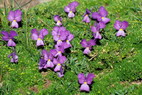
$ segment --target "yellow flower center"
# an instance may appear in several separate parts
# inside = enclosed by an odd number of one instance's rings
[[[87,84],[87,82],[84,82],[84,84]]]
[[[69,42],[69,40],[66,40],[66,42]]]
[[[58,40],[59,43],[61,40]]]
[[[38,38],[38,40],[41,40],[41,38]]]
[[[59,62],[57,65],[61,65]]]
[[[12,20],[15,22],[16,22],[16,20]]]
[[[89,47],[86,47],[86,49],[89,49]]]
[[[104,17],[101,18],[104,19]]]
[[[11,40],[13,39],[8,39]]]
[[[58,51],[58,53],[61,53],[61,51]]]
[[[70,13],[73,13],[71,10]]]
[[[48,61],[51,61],[49,58]]]
[[[118,29],[121,31],[123,31],[123,29]]]
[[[58,19],[57,23],[61,23]]]

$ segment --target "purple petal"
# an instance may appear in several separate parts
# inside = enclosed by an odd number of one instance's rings
[[[109,20],[111,19],[104,17],[102,17],[102,22],[106,23],[105,24],[111,21]]]
[[[90,90],[90,89],[89,85],[86,84],[82,84],[80,88],[80,91],[84,91],[89,92]]]
[[[76,7],[80,4],[76,1],[74,1],[70,3],[69,6],[73,6]]]
[[[14,20],[15,21],[12,21],[11,27],[14,28],[18,28],[19,27],[18,23]]]
[[[50,53],[55,56],[57,54],[57,50],[56,49],[52,49],[51,48]]]
[[[121,28],[124,30],[129,26],[127,25],[129,25],[127,21],[123,21],[122,24]]]
[[[97,19],[99,17],[99,13],[97,12],[93,12],[92,14],[92,18],[95,19]]]
[[[61,64],[57,64],[55,68],[54,69],[55,73],[56,72],[60,71],[62,67]]]
[[[96,45],[96,41],[93,39],[92,38],[89,42],[89,47]]]
[[[116,20],[114,26],[115,29],[118,30],[121,28],[121,22],[118,20]]]
[[[116,36],[126,36],[126,34],[123,30],[119,30],[116,34]]]
[[[88,45],[86,39],[83,39],[80,44],[83,46],[81,47],[86,47],[84,48],[88,47]]]
[[[16,46],[15,42],[11,39],[10,39],[7,44],[7,46],[11,46],[12,47]]]
[[[43,29],[39,31],[40,33],[40,35],[45,36],[48,34],[48,30],[47,29]]]
[[[93,34],[94,38],[97,39],[102,39],[102,37],[100,33],[98,32],[94,33]]]
[[[60,16],[56,15],[54,17],[54,21],[59,22],[57,21],[62,21],[62,18]]]
[[[68,14],[68,17],[71,18],[75,16],[75,15],[71,10]]]
[[[65,12],[69,13],[70,11],[70,7],[69,6],[65,6],[64,9]]]
[[[73,34],[69,34],[67,38],[68,41],[71,41],[74,37],[74,35]]]
[[[54,66],[53,62],[49,61],[47,61],[47,64],[43,67],[48,68],[53,68]]]
[[[13,19],[17,21],[17,22],[21,21],[22,17],[22,12],[20,10],[16,10],[14,16],[15,14],[15,19]]]
[[[85,54],[88,54],[92,52],[90,51],[89,47],[85,48],[86,49],[82,52]]]
[[[86,78],[86,80],[87,84],[91,84],[93,80],[93,78],[96,76],[92,73],[89,73]]]
[[[32,29],[31,32],[31,39],[36,40],[38,39],[38,31],[36,29]]]
[[[83,73],[79,73],[81,74],[78,74],[78,80],[80,84],[83,84],[85,81],[85,75]]]
[[[59,77],[63,77],[64,76],[63,72],[65,71],[61,68],[60,72],[57,72],[58,76]]]
[[[36,45],[37,46],[44,46],[44,43],[42,39],[38,38]]]
[[[102,17],[106,17],[108,14],[107,10],[102,6],[99,8],[99,12]]]
[[[14,17],[15,12],[14,11],[10,11],[8,15],[8,20],[11,21],[15,20]]]
[[[57,21],[56,25],[59,26],[63,25],[62,24],[61,21]]]
[[[106,27],[106,24],[103,22],[99,22],[98,25],[100,29],[102,29]]]
[[[59,63],[63,64],[67,59],[65,56],[60,56],[58,57]]]
[[[10,31],[10,35],[12,38],[18,35],[15,31]]]
[[[90,23],[90,19],[88,15],[86,15],[85,17],[84,15],[83,22]]]
[[[94,26],[91,26],[91,31],[95,33],[99,31],[99,28]]]

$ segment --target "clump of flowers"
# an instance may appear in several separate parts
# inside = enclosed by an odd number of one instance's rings
[[[44,46],[44,41],[43,43],[44,35],[45,37],[48,33],[48,30],[47,29],[43,29],[39,31],[36,29],[32,29],[31,32],[31,38],[32,40],[36,40],[37,42],[36,41],[36,46]]]
[[[57,26],[61,26],[62,24],[62,19],[59,15],[55,15],[54,17],[54,21],[55,21]]]
[[[91,13],[91,11],[87,9],[86,10],[86,11],[83,16],[83,20],[81,21],[88,23],[90,23],[90,20],[89,16]]]
[[[118,32],[117,31],[116,36],[126,36],[126,33],[124,32],[128,26],[129,25],[127,21],[122,21],[122,22],[118,20],[116,20],[114,26],[114,27]]]
[[[101,31],[100,30],[106,27],[105,23],[101,22],[97,23],[95,23],[94,26],[91,26],[91,30],[93,33],[94,39],[102,39],[102,37],[100,33]]]
[[[78,81],[81,86],[80,87],[80,91],[82,91],[89,92],[90,90],[90,85],[92,84],[93,78],[96,76],[92,73],[88,73],[88,75],[86,77],[83,73],[79,73],[81,74],[78,74]]]
[[[19,62],[18,61],[18,57],[16,53],[17,52],[12,52],[9,56],[8,54],[8,58],[11,58],[10,62],[15,63]]]
[[[92,39],[88,41],[85,40],[87,39],[83,39],[80,44],[83,45],[81,46],[85,48],[86,49],[82,52],[85,54],[89,54],[91,52],[92,46],[96,45],[96,41]]]
[[[68,4],[68,5],[64,7],[64,10],[67,14],[68,12],[68,17],[71,18],[73,18],[75,16],[76,8],[79,4],[77,1],[74,1]]]
[[[22,19],[22,12],[20,10],[16,10],[14,11],[10,11],[8,15],[8,19],[11,23],[12,21],[11,26],[13,28],[19,28],[19,26],[18,21],[19,23]]]
[[[15,63],[19,62],[18,61],[18,56],[17,56],[14,46],[15,48],[16,44],[14,41],[15,40],[14,37],[18,35],[15,31],[5,32],[7,31],[2,31],[1,34],[3,35],[2,39],[3,41],[7,41],[8,42],[7,45],[8,47],[12,47],[13,51],[9,56],[8,54],[8,58],[11,58],[10,62]]]

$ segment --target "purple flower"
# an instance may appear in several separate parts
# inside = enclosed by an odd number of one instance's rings
[[[3,35],[2,40],[7,41],[8,41],[7,46],[12,46],[12,47],[16,46],[16,43],[13,41],[15,36],[17,36],[17,33],[14,31],[10,31],[10,33],[6,32],[7,31],[2,31],[1,34]]]
[[[35,30],[37,29],[32,29],[31,32],[31,39],[36,40],[37,40],[36,46],[43,46],[44,44],[43,40],[45,35],[49,34],[48,33],[48,30],[47,29],[43,29],[39,31]]]
[[[80,85],[81,83],[80,90],[80,91],[84,91],[89,92],[90,90],[89,84],[90,85],[91,85],[94,77],[96,76],[92,73],[89,73],[86,77],[83,73],[79,73],[81,74],[78,74],[78,81]]]
[[[66,40],[69,34],[69,30],[68,32],[65,27],[54,27],[53,31],[52,32],[53,39],[56,41],[58,46],[62,44],[62,42]]]
[[[11,58],[11,61],[9,62],[16,63],[18,62],[18,57],[16,53],[17,52],[12,52],[9,56],[8,54],[8,58]]]
[[[100,7],[98,12],[93,12],[92,14],[92,18],[95,19],[96,19],[100,22],[101,21],[105,23],[107,23],[111,21],[109,20],[111,19],[107,18],[108,14],[107,10],[102,6]]]
[[[20,22],[22,18],[22,12],[20,10],[16,10],[14,11],[10,11],[8,15],[8,20],[12,22],[11,27],[14,28],[18,28],[19,27],[18,22]]]
[[[38,68],[40,69],[38,70],[45,69],[46,61],[42,58],[41,58],[38,65],[40,66]]]
[[[60,72],[62,68],[62,64],[66,61],[66,57],[64,56],[59,56],[56,58],[54,58],[53,63],[56,65],[54,69],[55,72]]]
[[[64,7],[64,10],[67,14],[68,12],[68,17],[71,18],[75,16],[76,8],[79,4],[77,1],[75,1],[68,4],[68,5]]]
[[[116,33],[116,36],[126,36],[126,33],[124,32],[128,26],[129,25],[127,21],[122,21],[122,22],[118,20],[116,20],[114,26],[115,29],[119,31]]]
[[[87,39],[83,39],[81,42],[82,47],[84,47],[86,49],[82,52],[85,54],[89,54],[91,52],[92,46],[96,45],[96,41],[92,39],[88,41],[85,40]]]
[[[86,11],[83,16],[83,22],[90,23],[90,19],[89,16],[91,12],[90,10],[86,9]]]
[[[53,57],[62,56],[62,53],[64,53],[64,47],[62,46],[56,46],[56,49],[51,49],[50,52],[55,56]]]
[[[95,23],[94,26],[91,26],[91,30],[93,33],[93,35],[95,39],[102,39],[102,37],[100,33],[100,29],[102,29],[106,27],[105,23],[101,22],[97,23]]]
[[[63,77],[64,75],[64,71],[62,67],[58,73],[57,71],[58,77]]]
[[[42,50],[42,55],[44,60],[47,62],[45,66],[43,67],[46,68],[53,68],[54,66],[53,61],[52,63],[53,59],[53,56],[50,50],[50,52],[45,51],[47,50]]]
[[[54,17],[54,21],[55,21],[57,26],[61,26],[62,24],[61,20],[62,22],[62,18],[60,16],[56,15]]]

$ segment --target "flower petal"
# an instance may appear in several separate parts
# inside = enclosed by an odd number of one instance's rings
[[[86,78],[86,80],[87,84],[91,84],[93,80],[93,78],[96,76],[92,73],[89,73]]]
[[[81,85],[82,84],[85,82],[85,75],[83,73],[79,73],[81,74],[78,74],[78,81]]]

